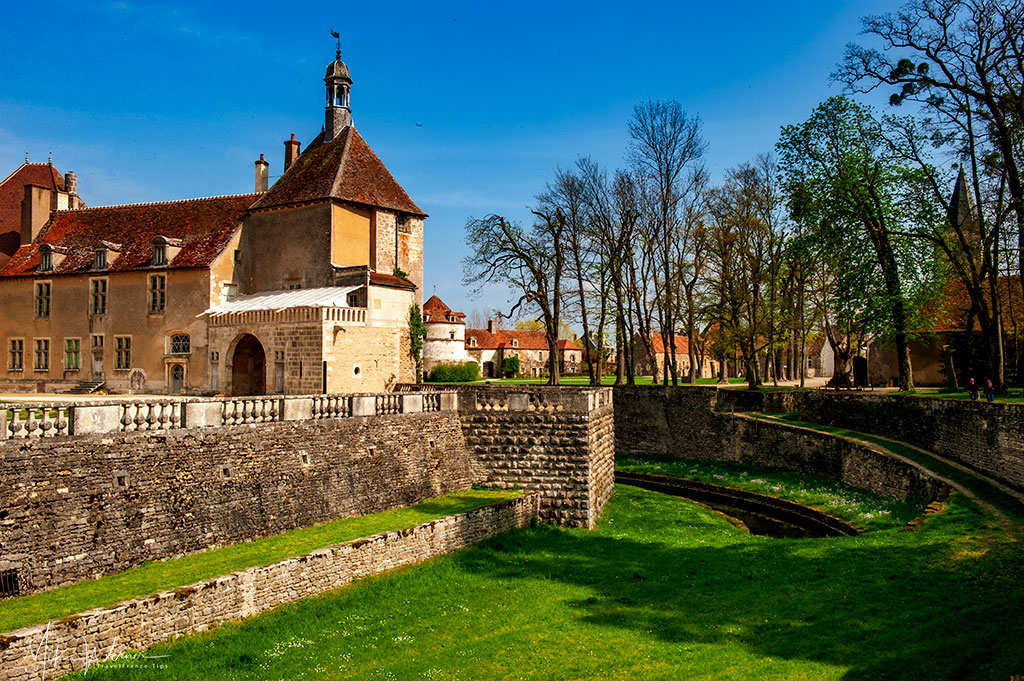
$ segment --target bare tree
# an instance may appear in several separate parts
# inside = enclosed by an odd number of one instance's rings
[[[529,231],[495,214],[479,219],[470,218],[466,225],[466,240],[472,251],[464,260],[464,284],[479,285],[496,282],[504,283],[520,297],[506,316],[511,317],[524,307],[538,311],[545,327],[545,334],[548,346],[549,385],[559,385],[559,354],[558,347],[562,294],[561,285],[565,264],[562,241],[565,225],[564,216],[557,212],[549,213],[539,209],[533,211],[537,219]]]
[[[631,139],[628,156],[636,172],[644,178],[644,187],[648,190],[649,206],[652,212],[647,221],[649,228],[649,245],[657,255],[655,276],[656,300],[660,327],[666,351],[663,379],[667,382],[670,372],[674,382],[678,382],[675,352],[675,328],[678,305],[674,275],[673,245],[678,233],[680,205],[694,188],[692,183],[686,183],[686,171],[694,166],[706,151],[707,145],[701,134],[700,117],[688,115],[676,100],[660,101],[650,100],[635,107],[628,128]]]

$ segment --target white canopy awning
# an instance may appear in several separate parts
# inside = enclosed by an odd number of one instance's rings
[[[204,311],[203,315],[217,316],[239,312],[259,310],[279,311],[294,308],[349,307],[347,300],[349,294],[362,287],[356,286],[332,287],[263,292],[240,296]]]

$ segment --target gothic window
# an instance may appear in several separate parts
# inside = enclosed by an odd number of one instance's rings
[[[51,305],[51,282],[37,282],[35,286],[35,316],[38,318],[49,318]]]
[[[90,311],[91,315],[102,315],[106,314],[107,298],[107,291],[108,279],[92,279],[90,283],[91,300]]]
[[[166,287],[166,275],[152,275],[149,279],[149,313],[162,313],[165,309],[166,299],[165,295]]]
[[[186,334],[176,334],[171,336],[170,341],[170,350],[171,354],[180,355],[187,355],[191,353],[190,344],[190,336]]]
[[[35,339],[34,344],[35,355],[34,360],[34,370],[39,371],[49,371],[49,339]]]
[[[14,371],[23,371],[24,367],[24,339],[12,339],[9,341],[8,366],[9,370]]]
[[[77,371],[80,367],[80,339],[76,338],[69,338],[65,340],[65,370],[70,371]]]
[[[129,370],[131,363],[131,336],[115,336],[115,370]]]

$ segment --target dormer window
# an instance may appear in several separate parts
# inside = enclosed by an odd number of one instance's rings
[[[107,269],[108,265],[107,250],[104,248],[96,248],[94,251],[94,259],[93,268],[99,270]]]
[[[512,347],[514,348],[518,348],[519,346],[519,344],[518,339],[512,339],[511,344]]]
[[[471,347],[477,347],[477,338],[474,336],[468,339],[468,345]]]
[[[40,261],[37,271],[42,272],[47,272],[52,271],[64,260],[66,253],[65,249],[48,244],[43,244],[39,247]]]
[[[174,239],[162,236],[157,236],[152,241],[153,249],[152,266],[165,266],[171,263],[180,251],[184,243],[181,239]]]

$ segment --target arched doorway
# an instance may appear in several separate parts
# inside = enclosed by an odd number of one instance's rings
[[[266,393],[266,356],[263,346],[257,338],[250,334],[245,334],[237,342],[232,358],[232,379],[231,394],[235,396],[248,395],[261,395]]]
[[[184,392],[184,385],[185,373],[184,366],[180,364],[175,364],[170,367],[170,394],[180,394]]]

